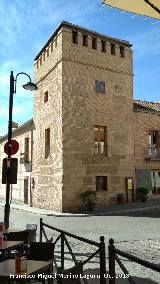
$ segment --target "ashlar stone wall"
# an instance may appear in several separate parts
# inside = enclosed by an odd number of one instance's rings
[[[39,89],[35,92],[34,101],[33,118],[35,125],[33,152],[33,175],[35,182],[35,186],[33,194],[33,205],[36,207],[52,209],[60,211],[62,210],[62,178],[63,172],[62,165],[63,167],[62,158],[62,34],[60,31],[56,38],[52,42],[46,50],[37,61],[34,67],[35,77],[35,81]],[[45,159],[45,129],[50,128],[51,149],[49,157]],[[47,90],[48,92],[48,101],[44,104],[44,95]]]
[[[123,193],[125,197],[126,190],[125,185],[125,177],[129,176],[135,178],[134,163],[133,159],[134,151],[134,144],[132,127],[133,115],[132,76],[132,52],[130,48],[125,45],[125,58],[120,57],[119,50],[119,45],[115,41],[116,49],[116,55],[111,55],[110,48],[110,42],[107,42],[106,53],[101,52],[101,38],[97,37],[97,50],[92,49],[91,42],[91,34],[88,35],[88,47],[82,45],[82,31],[78,32],[78,44],[72,43],[72,29],[66,28],[63,31],[63,52],[62,75],[62,81],[63,137],[63,193],[62,198],[63,206],[63,210],[76,210],[82,206],[80,195],[81,192],[87,190],[96,190],[96,176],[107,176],[108,180],[108,191],[97,192],[98,199],[97,206],[114,203],[118,193]],[[107,126],[107,155],[94,155],[94,125]],[[95,80],[104,81],[106,88],[105,93],[99,93],[95,92]]]

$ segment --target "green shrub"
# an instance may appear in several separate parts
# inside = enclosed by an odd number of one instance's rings
[[[147,201],[148,197],[149,189],[144,187],[140,187],[138,188],[137,189],[137,196],[140,201],[145,202]]]
[[[141,194],[141,196],[145,196],[148,195],[149,191],[149,189],[144,187],[140,187],[138,188],[137,189],[137,193],[140,197]]]
[[[95,203],[96,199],[96,192],[94,191],[88,191],[90,190],[83,192],[81,193],[81,197],[82,201],[86,204]]]

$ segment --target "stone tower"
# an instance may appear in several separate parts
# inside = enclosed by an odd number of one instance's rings
[[[36,57],[34,66],[35,82],[38,86],[34,99],[33,117],[35,125],[33,152],[33,175],[35,183],[33,191],[33,205],[40,207],[63,211],[76,210],[82,206],[80,192],[87,190],[97,190],[97,206],[114,203],[116,195],[122,193],[129,202],[134,196],[126,196],[125,177],[131,177],[135,180],[135,172],[133,162],[134,149],[132,129],[133,113],[132,82],[132,51],[129,42],[109,37],[66,22],[62,22]]]

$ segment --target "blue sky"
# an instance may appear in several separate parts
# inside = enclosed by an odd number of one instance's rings
[[[41,48],[52,34],[59,23],[63,20],[88,28],[107,35],[130,41],[133,45],[134,79],[134,98],[142,100],[155,101],[160,100],[159,92],[160,64],[160,21],[141,16],[137,16],[129,13],[125,13],[119,10],[113,9],[105,5],[100,8],[101,0],[45,0],[0,0],[0,25],[1,29],[0,36],[0,125],[0,136],[7,133],[8,115],[9,81],[10,70],[13,70],[15,75],[19,72],[27,72],[33,79],[33,68],[34,58]],[[32,112],[33,94],[24,90],[20,86],[26,82],[27,77],[19,75],[17,83],[17,92],[14,98],[14,103],[13,120],[21,124],[32,117]]]

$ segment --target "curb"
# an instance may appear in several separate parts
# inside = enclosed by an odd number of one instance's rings
[[[48,216],[63,217],[75,217],[73,216],[79,217],[83,217],[90,216],[90,214],[83,214],[85,213],[80,214],[64,213],[55,212],[55,213],[49,210],[48,211],[49,212],[44,212],[42,211],[43,209],[36,208],[32,207],[20,207],[17,205],[11,204],[10,207],[12,209],[18,210],[22,210],[30,213],[42,215]],[[0,202],[0,207],[4,207],[6,205],[1,203]],[[45,210],[47,211],[47,209],[44,209]],[[33,210],[31,209],[34,208]]]
[[[155,209],[160,208],[160,205],[155,205],[157,206],[144,207],[132,209],[128,209],[120,210],[105,212],[99,213],[94,212],[96,213],[93,215],[100,216],[111,214],[124,213],[135,212],[142,211],[146,211]]]
[[[64,213],[54,212],[50,210],[48,210],[48,212],[44,212],[41,210],[45,210],[47,211],[46,209],[42,209],[31,207],[20,207],[17,205],[11,204],[11,209],[20,210],[22,210],[33,214],[37,214],[41,215],[59,217],[84,217],[101,216],[105,216],[118,214],[123,213],[135,212],[146,211],[155,209],[160,208],[160,205],[151,206],[138,208],[126,209],[122,209],[113,211],[99,212],[94,212],[76,213],[78,214],[72,213]],[[2,203],[0,203],[0,207],[4,207],[5,205]],[[35,209],[32,209],[33,208]]]

